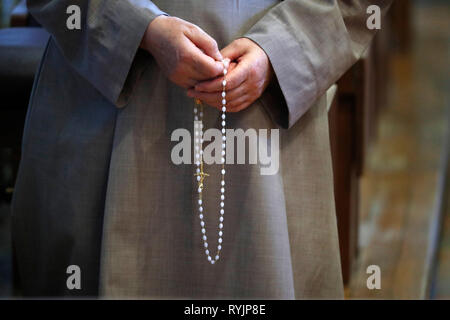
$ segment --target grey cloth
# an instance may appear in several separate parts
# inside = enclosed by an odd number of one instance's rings
[[[341,298],[343,293],[334,203],[325,91],[359,58],[373,34],[365,25],[367,1],[246,0],[118,1],[79,1],[83,14],[82,31],[65,30],[65,10],[72,0],[32,0],[28,4],[35,17],[52,35],[36,79],[25,128],[22,159],[13,202],[13,238],[22,290],[27,295],[100,295],[108,297],[182,298]],[[220,260],[213,267],[206,261],[195,202],[196,190],[192,165],[174,165],[171,161],[171,134],[176,128],[193,128],[192,99],[165,78],[152,57],[138,48],[149,21],[161,14],[176,16],[198,25],[215,38],[221,48],[238,37],[248,37],[260,45],[270,58],[277,79],[253,105],[244,111],[227,115],[227,128],[262,129],[281,128],[281,163],[278,175],[261,176],[259,165],[227,165],[224,243]],[[210,176],[204,197],[209,243],[215,247],[218,216],[219,169],[217,165],[206,168]],[[68,290],[66,268],[73,264],[80,266],[82,273],[82,290]],[[209,107],[205,112],[205,126],[219,128],[219,112]],[[386,9],[390,1],[369,1]]]

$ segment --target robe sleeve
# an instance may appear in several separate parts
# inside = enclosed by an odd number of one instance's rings
[[[369,15],[366,11],[369,5],[377,5],[381,10],[381,17],[385,14],[392,0],[285,0],[269,10],[244,36],[257,43],[267,54],[274,70],[277,81],[269,87],[263,95],[271,95],[265,105],[275,122],[282,127],[288,128],[294,125],[299,119],[327,89],[343,75],[363,54],[376,30],[369,30],[365,24]],[[277,95],[280,99],[274,99]]]
[[[124,105],[139,74],[139,70],[133,70],[133,65],[143,36],[150,22],[159,15],[166,14],[149,0],[81,0],[77,1],[69,0],[27,0],[28,9],[35,19],[49,32],[69,64],[84,78],[88,81],[105,97],[119,108]],[[75,3],[81,10],[81,30],[68,30],[66,23],[71,14],[67,14],[67,8]]]

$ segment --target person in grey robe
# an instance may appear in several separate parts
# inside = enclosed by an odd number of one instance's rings
[[[21,293],[28,296],[82,296],[160,298],[255,298],[268,299],[343,298],[343,292],[334,202],[327,113],[326,91],[363,53],[375,31],[366,28],[367,6],[376,4],[385,12],[391,2],[386,0],[244,0],[80,0],[75,3],[81,8],[81,29],[67,29],[67,8],[74,3],[70,0],[30,0],[27,5],[33,15],[51,35],[35,81],[25,125],[21,162],[13,200],[13,244]],[[172,132],[179,128],[193,129],[193,96],[216,108],[220,98],[216,88],[221,70],[219,59],[232,56],[230,95],[227,128],[280,129],[280,165],[275,175],[260,175],[261,164],[227,164],[223,245],[220,258],[213,266],[205,258],[196,200],[197,185],[194,175],[194,165],[175,165],[171,160]],[[210,165],[206,171],[210,174],[203,197],[210,244],[217,242],[220,165]],[[221,112],[208,106],[204,112],[205,126],[219,129]],[[79,289],[67,285],[74,264],[81,272]]]

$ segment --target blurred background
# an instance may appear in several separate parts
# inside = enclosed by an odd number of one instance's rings
[[[335,195],[343,273],[347,299],[450,299],[450,204],[449,183],[450,113],[450,0],[396,0],[375,39],[363,58],[338,81],[336,95],[329,112],[330,134],[333,160]],[[21,137],[34,77],[49,36],[27,12],[24,0],[0,0],[0,299],[13,296],[13,263],[11,247],[10,206],[20,155]],[[371,265],[379,266],[381,273],[381,289],[368,290],[366,269]]]

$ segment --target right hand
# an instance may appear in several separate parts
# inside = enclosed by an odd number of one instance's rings
[[[145,33],[141,43],[141,47],[151,53],[160,67],[170,80],[176,84],[184,88],[192,88],[199,82],[219,76],[223,72],[222,57],[218,49],[216,41],[200,28],[193,24],[178,18],[161,15],[154,19],[149,25]]]

